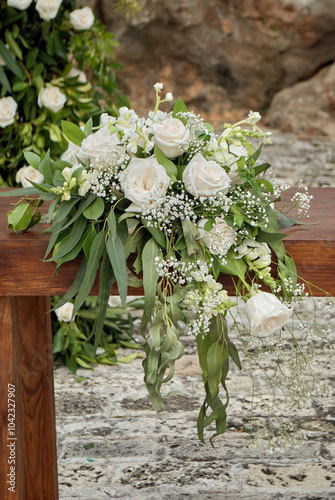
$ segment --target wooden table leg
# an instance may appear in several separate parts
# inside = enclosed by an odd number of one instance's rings
[[[53,374],[52,338],[50,314],[46,314],[50,307],[49,297],[0,297],[0,340],[1,356],[4,362],[0,367],[0,409],[2,446],[0,458],[0,484],[5,486],[1,498],[13,500],[58,500],[57,463]],[[13,429],[12,412],[8,412],[12,398],[7,395],[13,394],[14,388],[16,411]],[[10,459],[15,455],[15,469],[11,469]],[[7,482],[12,476],[15,486],[12,490],[8,489],[12,484]],[[12,452],[10,447],[6,443],[12,443]],[[14,430],[15,436],[8,434]]]

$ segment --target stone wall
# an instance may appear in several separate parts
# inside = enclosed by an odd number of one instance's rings
[[[158,81],[164,82],[166,91],[172,91],[176,97],[180,95],[194,111],[199,112],[215,125],[239,118],[251,109],[259,111],[264,115],[274,96],[284,89],[311,78],[323,67],[333,62],[335,57],[335,1],[328,0],[142,0],[142,11],[134,17],[117,16],[113,8],[112,0],[92,0],[99,17],[115,34],[120,45],[116,52],[117,60],[124,65],[125,70],[119,77],[119,84],[130,99],[131,105],[144,112],[151,108],[154,100],[152,85]],[[327,134],[327,130],[321,127],[318,133]],[[291,106],[290,113],[295,113]]]

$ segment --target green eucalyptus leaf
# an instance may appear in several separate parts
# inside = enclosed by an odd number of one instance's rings
[[[124,305],[127,297],[127,268],[123,245],[122,242],[118,236],[111,233],[107,240],[106,246],[110,262],[112,266],[116,279],[119,293],[121,300],[122,305]]]
[[[144,332],[145,327],[149,322],[153,313],[154,306],[156,299],[156,291],[159,275],[157,271],[157,265],[155,258],[160,256],[160,250],[154,238],[151,238],[145,245],[143,249],[142,256],[143,282],[144,293],[145,297],[144,308],[141,327],[141,331]]]
[[[12,229],[15,231],[24,231],[28,229],[30,225],[32,218],[32,212],[30,204],[21,202],[19,202],[17,206],[12,210],[8,212],[8,229]]]
[[[93,203],[85,210],[84,210],[83,214],[86,219],[93,220],[97,220],[103,213],[105,208],[105,204],[103,198],[101,197],[97,197]]]

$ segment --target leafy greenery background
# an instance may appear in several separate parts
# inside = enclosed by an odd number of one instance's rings
[[[3,0],[0,4],[0,55],[3,62],[0,68],[0,98],[10,96],[14,99],[18,106],[14,123],[0,130],[0,187],[12,187],[17,185],[15,177],[18,170],[26,164],[23,152],[33,152],[43,156],[48,149],[51,157],[56,160],[67,148],[69,142],[61,127],[61,121],[67,120],[78,125],[85,123],[90,116],[97,123],[102,112],[116,115],[119,107],[129,105],[128,100],[117,87],[116,74],[123,66],[114,60],[114,49],[117,45],[113,33],[107,32],[105,26],[96,19],[89,30],[74,30],[70,22],[70,13],[78,7],[74,0],[63,0],[55,18],[48,21],[41,19],[33,2],[27,9],[21,10],[11,7]],[[75,373],[78,366],[89,368],[96,363],[115,364],[117,360],[129,361],[140,354],[135,352],[131,357],[120,358],[118,346],[139,348],[131,339],[133,331],[133,320],[131,312],[141,307],[140,301],[121,308],[110,307],[104,326],[104,335],[100,342],[105,346],[96,355],[90,340],[92,326],[97,313],[97,298],[90,297],[76,316],[75,322],[67,323],[59,321],[53,313],[53,342],[54,354]],[[38,93],[47,83],[57,87],[66,95],[66,104],[60,111],[54,112],[38,105]],[[137,3],[127,0],[116,0],[115,10],[128,15],[139,7]],[[82,84],[77,77],[68,76],[72,68],[77,68],[86,74],[88,81]]]

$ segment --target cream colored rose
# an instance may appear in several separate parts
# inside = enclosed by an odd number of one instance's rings
[[[229,249],[232,245],[236,238],[236,234],[235,230],[228,225],[221,217],[216,217],[214,226],[208,231],[204,230],[204,227],[208,219],[202,219],[198,224],[199,240],[210,250],[211,254],[223,256],[226,255]]]
[[[61,157],[62,160],[70,163],[73,164],[77,163],[77,157],[79,157],[79,153],[80,147],[70,141],[69,142],[68,147]]]
[[[121,187],[126,198],[133,202],[125,211],[141,212],[150,205],[153,205],[157,200],[165,197],[170,180],[163,166],[159,164],[154,156],[146,158],[139,158],[133,157],[127,167],[122,174],[121,179]]]
[[[182,146],[189,138],[189,131],[185,127],[183,123],[179,119],[173,118],[169,118],[159,123],[154,123],[152,127],[154,136],[154,142],[161,150],[167,158],[174,158],[182,154]]]
[[[290,319],[292,311],[288,308],[276,297],[272,294],[267,292],[259,292],[246,301],[245,312],[250,324],[251,334],[256,336],[263,337],[269,335],[282,328]]]
[[[197,153],[187,166],[183,173],[182,179],[187,190],[189,192],[196,197],[209,196],[220,193],[224,193],[228,191],[230,184],[230,180],[224,169],[213,160],[207,160],[199,153]]]
[[[70,13],[70,21],[72,25],[75,30],[87,30],[91,28],[93,24],[95,19],[94,16],[92,9],[89,7],[83,7],[85,8],[77,9],[75,10]]]
[[[19,10],[25,10],[29,7],[32,2],[32,0],[8,0],[7,2],[8,6],[15,8]]]
[[[42,183],[44,179],[43,175],[36,169],[34,167],[30,166],[23,166],[17,171],[16,176],[16,181],[17,183],[21,183],[23,187],[32,187],[32,184],[29,182],[30,180],[36,183]]]
[[[71,320],[74,306],[71,302],[67,302],[62,306],[55,310],[56,315],[59,321],[68,322],[72,321]]]
[[[60,6],[62,2],[62,0],[37,0],[36,5],[35,7],[41,19],[49,21],[49,20],[54,19],[57,15]]]
[[[17,111],[17,104],[15,100],[10,96],[8,97],[4,97],[0,99],[0,127],[4,128],[14,123],[16,111]]]
[[[83,140],[81,146],[79,150],[78,155],[84,162],[89,159],[93,166],[100,160],[108,157],[110,153],[111,146],[116,146],[120,143],[120,139],[117,133],[112,134],[107,127],[103,127],[96,132],[91,134]]]
[[[49,85],[51,86],[42,88],[38,96],[38,103],[39,107],[45,107],[51,111],[56,112],[60,111],[64,106],[66,102],[66,97],[64,93],[57,87]]]

